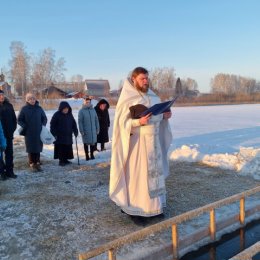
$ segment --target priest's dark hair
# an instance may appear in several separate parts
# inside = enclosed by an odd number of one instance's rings
[[[131,76],[131,80],[132,78],[136,78],[139,74],[148,74],[148,70],[142,67],[136,67],[132,72]]]

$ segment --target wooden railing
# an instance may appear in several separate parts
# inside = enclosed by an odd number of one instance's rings
[[[216,237],[216,226],[215,209],[235,202],[240,202],[239,213],[238,219],[242,227],[245,223],[246,216],[245,205],[245,198],[260,192],[260,186],[246,191],[221,200],[204,206],[187,212],[150,226],[129,234],[120,238],[116,239],[112,241],[87,252],[79,254],[79,260],[86,260],[102,254],[108,251],[108,260],[116,260],[116,250],[127,244],[129,244],[140,240],[152,234],[171,228],[172,232],[172,248],[173,260],[177,260],[179,256],[179,246],[178,225],[185,221],[190,220],[204,213],[209,213],[210,222],[209,223],[209,234],[211,241],[215,241]],[[257,211],[260,210],[258,206]],[[260,205],[260,199],[259,202]]]
[[[250,247],[243,251],[237,255],[231,258],[230,260],[252,260],[254,256],[260,252],[260,242],[258,242],[256,243]]]

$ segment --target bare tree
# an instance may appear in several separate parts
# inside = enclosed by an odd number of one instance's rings
[[[176,81],[175,75],[175,71],[173,67],[165,67],[161,68],[157,68],[153,69],[149,72],[149,76],[151,83],[151,88],[155,90],[162,99],[168,99],[168,98],[173,96],[174,94],[174,85]]]
[[[257,91],[257,84],[255,79],[229,74],[219,73],[211,80],[211,92],[214,93],[220,93],[230,95],[247,94],[251,94]]]
[[[32,69],[32,73],[31,78],[33,87],[36,88],[48,87],[48,85],[50,85],[56,82],[58,82],[65,81],[65,77],[63,73],[66,69],[64,67],[65,63],[65,59],[63,58],[59,58],[57,62],[55,62],[55,52],[52,48],[49,48],[45,49],[40,53],[38,57],[34,58]]]
[[[74,74],[71,78],[71,82],[83,82],[83,76],[79,74],[75,75]]]
[[[78,91],[83,91],[84,89],[83,84],[82,84],[84,80],[83,76],[79,74],[75,75],[74,74],[71,78],[71,82],[73,82],[73,86],[75,90],[76,89]]]
[[[11,44],[10,48],[11,56],[12,57],[9,63],[11,68],[10,69],[10,77],[13,85],[18,94],[23,96],[27,91],[28,89],[28,82],[30,70],[29,57],[25,49],[26,49],[23,43],[19,41],[12,41]]]

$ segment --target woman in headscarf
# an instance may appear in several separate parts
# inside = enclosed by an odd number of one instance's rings
[[[42,152],[43,144],[40,138],[40,134],[42,129],[42,125],[46,126],[47,122],[47,118],[44,111],[41,107],[36,99],[35,95],[32,93],[27,93],[25,99],[26,97],[26,105],[22,107],[20,112],[18,116],[18,123],[24,131],[26,150],[29,160],[29,164],[33,172],[41,171],[40,162],[40,152]]]
[[[96,112],[99,120],[100,130],[99,134],[97,136],[97,143],[101,143],[100,144],[100,148],[102,152],[103,151],[105,150],[105,143],[109,141],[108,128],[109,130],[110,124],[110,119],[108,110],[110,106],[109,107],[109,103],[104,99],[101,99],[97,104],[95,107]],[[97,149],[97,144],[96,145],[96,151]]]
[[[73,132],[76,138],[78,135],[78,130],[75,119],[72,114],[72,109],[68,102],[62,101],[59,106],[58,110],[53,116],[50,123],[50,130],[53,135],[56,139],[54,143],[54,159],[59,159],[59,165],[64,166],[70,163],[69,159],[73,159],[74,158],[72,146],[73,142],[72,136]]]

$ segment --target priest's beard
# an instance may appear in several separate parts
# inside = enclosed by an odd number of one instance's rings
[[[149,84],[146,84],[141,87],[136,81],[134,84],[134,85],[137,89],[143,93],[147,93],[149,88]]]

